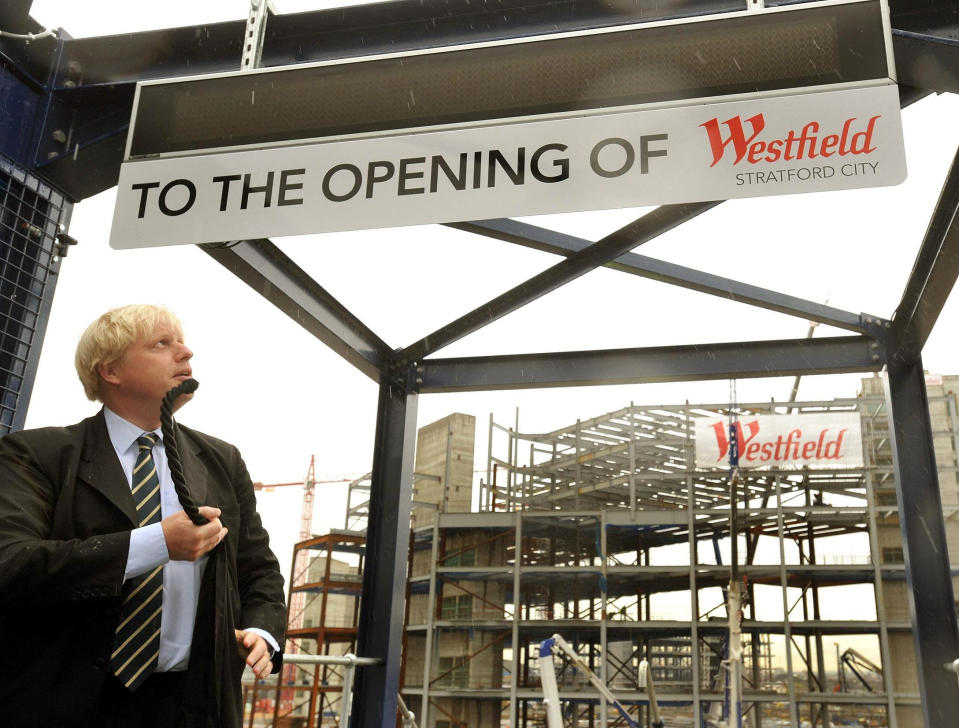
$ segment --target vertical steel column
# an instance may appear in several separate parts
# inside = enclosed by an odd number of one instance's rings
[[[436,616],[437,572],[440,534],[439,527],[439,515],[432,525],[428,600],[426,610],[426,634],[424,652],[423,685],[420,712],[420,725],[427,727],[432,725],[430,718],[430,697],[431,683],[435,658],[434,652],[438,653],[438,640],[434,641],[434,636]]]
[[[629,489],[630,507],[631,513],[635,516],[637,506],[636,497],[636,454],[635,450],[636,432],[635,420],[633,417],[633,404],[631,401],[629,411],[629,440],[628,447],[629,469]]]
[[[406,391],[384,377],[380,385],[371,485],[362,599],[360,609],[357,644],[359,656],[383,659],[383,664],[360,669],[356,675],[353,699],[353,728],[391,728],[396,722],[405,598],[413,474],[413,460],[416,430],[417,395]]]
[[[890,356],[887,368],[886,396],[890,420],[890,429],[908,592],[908,600],[913,627],[920,697],[925,725],[929,727],[953,724],[959,712],[959,694],[955,674],[946,671],[943,665],[959,658],[959,634],[949,558],[934,451],[933,437],[921,358],[906,363]]]
[[[609,685],[608,644],[608,566],[607,555],[608,551],[607,536],[607,512],[604,508],[600,513],[599,524],[599,539],[601,552],[600,557],[600,596],[601,602],[600,625],[600,679],[604,685]],[[600,715],[600,722],[601,728],[607,728],[608,722],[608,702],[604,699],[601,704],[603,709]]]
[[[575,430],[575,450],[576,454],[575,471],[576,485],[577,487],[575,495],[575,506],[576,510],[580,510],[580,493],[582,489],[582,472],[580,455],[581,443],[580,431],[581,421],[577,418]]]
[[[515,431],[509,427],[508,431],[507,465],[508,464],[507,472],[506,495],[506,511],[514,511],[514,498],[513,487],[514,469],[513,454],[514,448],[518,448],[518,440],[514,443]]]
[[[534,476],[532,470],[535,460],[535,443],[531,440],[530,447],[530,451],[528,464],[531,470],[528,474],[524,475],[525,490],[524,499],[525,507],[529,509],[529,499],[535,491],[534,486]]]
[[[862,425],[862,443],[864,458],[864,471],[866,491],[867,522],[873,573],[874,594],[879,625],[880,664],[883,668],[883,688],[886,694],[887,722],[889,728],[898,728],[893,680],[893,661],[890,651],[883,582],[881,551],[878,538],[877,513],[877,497],[875,492],[874,471],[876,467],[875,446],[875,435],[867,405],[866,398],[861,398],[859,406],[860,421]]]
[[[519,625],[521,617],[522,603],[521,589],[522,585],[521,578],[524,557],[522,548],[523,540],[523,512],[519,510],[514,513],[514,529],[513,602],[514,610],[511,628],[511,639],[512,661],[510,672],[510,693],[509,726],[516,726],[518,715],[518,682],[520,650],[519,639],[520,641]]]
[[[814,638],[817,655],[816,670],[817,676],[816,681],[819,687],[819,692],[825,696],[827,692],[827,679],[825,673],[825,662],[823,646],[822,620],[819,595],[819,583],[813,574],[811,581],[811,588],[813,607],[813,618],[817,624]],[[809,542],[809,557],[810,565],[817,566],[817,559],[815,547],[815,534],[811,525],[807,523],[807,531]],[[819,714],[823,728],[828,728],[832,723],[828,702],[822,702],[819,708]],[[808,484],[806,489],[807,503],[809,499]]]
[[[695,483],[692,474],[695,469],[693,420],[689,408],[688,399],[684,407],[684,425],[685,483],[687,490],[687,514],[689,557],[689,566],[688,575],[690,592],[691,618],[690,639],[692,704],[693,726],[699,726],[701,719],[701,702],[700,651],[698,627],[700,615],[696,571],[698,563],[698,542],[696,536],[696,514],[698,506],[695,495]],[[634,433],[631,433],[631,446]]]
[[[793,641],[790,620],[790,611],[788,595],[788,578],[785,549],[785,534],[783,504],[782,485],[780,475],[776,474],[775,480],[777,511],[777,537],[779,549],[780,565],[780,584],[782,592],[784,645],[786,654],[787,674],[787,686],[789,699],[790,719],[790,725],[799,725],[799,712],[796,699],[795,682],[792,678],[794,672],[792,656],[792,647]]]

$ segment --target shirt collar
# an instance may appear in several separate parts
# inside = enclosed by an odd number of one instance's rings
[[[118,453],[126,452],[144,432],[143,429],[119,416],[108,407],[104,405],[103,413],[111,443]],[[162,444],[162,433],[159,428],[153,431],[159,438],[158,444]]]

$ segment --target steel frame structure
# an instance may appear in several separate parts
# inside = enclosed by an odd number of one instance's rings
[[[616,676],[608,645],[620,638],[666,652],[653,661],[662,701],[687,704],[686,719],[717,698],[710,661],[726,625],[709,620],[700,591],[723,589],[730,565],[712,561],[708,541],[728,543],[730,497],[723,469],[703,469],[693,465],[693,420],[700,415],[727,416],[730,404],[632,405],[543,434],[530,434],[489,421],[499,446],[490,445],[480,514],[440,514],[436,525],[416,530],[413,593],[430,604],[418,607],[408,629],[428,645],[421,683],[407,670],[407,695],[421,698],[421,720],[429,726],[437,700],[486,700],[508,705],[510,724],[529,725],[530,709],[541,699],[530,673],[529,645],[557,630],[578,643],[608,681]],[[920,695],[910,690],[906,656],[891,650],[890,635],[900,641],[911,633],[904,596],[888,590],[905,579],[902,553],[886,553],[898,515],[896,477],[886,401],[876,379],[858,399],[745,403],[736,406],[741,415],[788,412],[855,412],[861,422],[865,465],[853,469],[765,470],[746,474],[737,500],[745,542],[742,570],[749,584],[744,634],[750,637],[745,705],[751,712],[786,705],[792,725],[805,718],[814,726],[830,724],[830,707],[859,705],[886,714],[894,727],[898,708],[919,711]],[[508,686],[495,684],[498,675],[480,667],[458,690],[444,687],[434,665],[444,634],[506,631],[519,624],[508,643],[514,661],[504,672],[519,677]],[[845,635],[874,635],[884,668],[881,685],[870,695],[831,694],[826,675],[824,637]],[[959,466],[959,426],[955,396],[944,392],[933,399],[937,412],[938,469],[953,502]],[[876,618],[837,619],[820,610],[821,594],[830,588],[856,584],[874,587]],[[776,691],[762,686],[763,647],[772,635],[782,635],[789,675],[806,673],[805,688],[785,682]],[[439,604],[446,593],[479,594],[479,584],[501,584],[500,610],[487,603],[467,615],[440,615]],[[612,721],[595,692],[567,684],[562,700],[579,704],[584,721]],[[865,550],[853,561],[836,561],[816,541],[857,533]],[[651,596],[688,592],[690,620],[675,603],[668,613],[650,610]],[[782,589],[782,619],[757,616],[757,605],[768,613],[770,591],[756,597],[755,585]],[[626,686],[617,696],[642,707],[647,697]],[[663,664],[666,655],[684,663],[680,671]],[[955,519],[959,506],[944,506],[946,521]],[[476,553],[469,566],[459,566],[464,552]],[[797,551],[786,559],[785,541]],[[675,550],[688,542],[687,558]],[[504,539],[507,546],[494,549],[489,545]],[[426,574],[425,551],[433,549]],[[463,660],[464,675],[473,656]]]
[[[959,692],[941,664],[959,657],[959,634],[952,596],[931,446],[915,448],[914,443],[928,443],[929,418],[922,373],[921,350],[959,273],[959,164],[952,165],[899,307],[888,319],[836,310],[715,276],[634,256],[628,250],[705,210],[701,205],[664,206],[597,244],[506,220],[471,223],[473,231],[518,243],[572,252],[559,264],[406,348],[393,349],[267,240],[243,240],[206,248],[208,253],[377,383],[380,389],[369,517],[368,558],[359,631],[359,654],[382,659],[382,666],[361,671],[355,691],[354,727],[391,725],[396,712],[407,543],[405,514],[409,514],[417,397],[423,393],[596,384],[780,376],[887,369],[908,580],[918,600],[914,619],[922,704],[929,727],[959,713]],[[0,152],[77,202],[116,184],[135,81],[234,70],[241,56],[245,20],[229,22],[97,38],[46,37],[29,43],[0,37],[0,90],[4,131]],[[456,359],[432,357],[441,348],[602,264],[852,331],[853,337],[768,341]],[[264,67],[561,31],[745,9],[745,0],[681,0],[624,6],[599,0],[509,0],[478,4],[463,0],[399,0],[391,2],[271,17],[261,55]],[[956,14],[949,0],[890,0],[893,42],[903,105],[932,92],[959,92],[959,49]],[[13,0],[0,8],[0,27],[9,32],[28,33],[41,30],[29,14],[30,0]]]
[[[334,559],[343,555],[349,555],[357,559],[356,571],[361,574],[365,566],[365,536],[362,532],[334,531],[295,543],[289,601],[291,608],[298,594],[310,604],[318,604],[316,624],[302,625],[288,631],[288,639],[296,641],[300,652],[326,656],[353,651],[357,640],[357,621],[362,591],[360,577],[333,572]],[[335,668],[328,666],[314,666],[313,670],[298,665],[292,666],[295,673],[309,680],[309,686],[298,685],[295,679],[280,679],[275,687],[276,698],[272,725],[276,726],[291,711],[281,709],[281,695],[285,690],[292,693],[293,710],[301,703],[307,706],[307,725],[312,727],[314,718],[341,700],[343,685],[335,679],[340,677]],[[353,613],[342,623],[335,623],[330,619],[328,605],[335,594],[348,602],[347,610]],[[298,560],[310,562],[315,558],[322,558],[324,562],[323,572],[316,581],[310,576],[309,568],[297,572],[295,568]],[[304,642],[313,642],[312,651]],[[331,647],[334,643],[338,648],[331,653]],[[251,712],[250,723],[252,727],[253,717]]]
[[[62,236],[61,229],[69,221],[73,205],[41,178],[0,157],[0,435],[23,428],[39,364],[39,358],[63,257],[67,254],[69,237]]]

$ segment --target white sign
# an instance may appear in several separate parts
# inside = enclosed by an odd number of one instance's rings
[[[862,467],[863,461],[860,419],[858,413],[840,413],[824,412],[813,414],[787,415],[762,415],[742,416],[736,426],[739,449],[739,466],[743,468],[764,467],[795,467],[814,466],[838,468]],[[696,453],[696,467],[729,467],[729,422],[724,418],[718,416],[695,418]]]
[[[308,145],[218,153],[180,158],[133,160],[122,165],[110,244],[119,249],[420,224],[872,187],[899,184],[906,175],[897,86],[888,83],[858,88],[675,106],[633,108],[615,113],[316,143]]]

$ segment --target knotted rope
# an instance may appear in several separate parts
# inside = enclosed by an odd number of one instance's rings
[[[173,407],[176,401],[181,395],[194,393],[200,384],[194,379],[190,378],[173,388],[165,395],[161,407],[161,432],[175,491],[185,512],[195,525],[202,525],[208,522],[206,518],[199,513],[198,507],[189,491],[185,481],[176,438],[177,427],[173,419]]]

